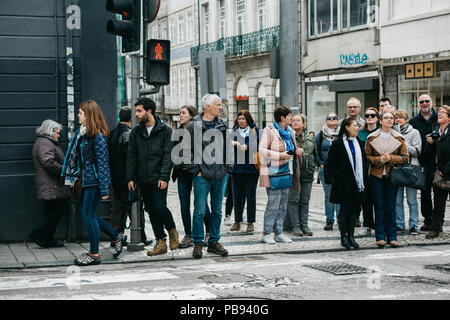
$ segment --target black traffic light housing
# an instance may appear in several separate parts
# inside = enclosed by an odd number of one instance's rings
[[[147,40],[146,45],[145,70],[145,82],[150,85],[166,85],[170,83],[170,41],[166,40],[150,39],[152,40]]]
[[[107,25],[107,32],[114,35],[122,37],[122,52],[124,53],[136,51],[140,50],[141,22],[141,0],[107,0],[106,5],[107,11],[122,15],[122,20],[108,20]]]

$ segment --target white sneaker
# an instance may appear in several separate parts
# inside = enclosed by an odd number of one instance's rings
[[[224,223],[224,225],[229,226],[231,226],[232,222],[231,221],[231,216],[225,216]]]
[[[371,228],[367,227],[362,227],[360,232],[359,235],[362,236],[370,236],[371,234]]]
[[[292,240],[282,233],[282,234],[279,235],[275,235],[274,239],[276,242],[289,243],[293,242],[293,240]]]
[[[270,244],[274,244],[276,243],[272,236],[269,234],[267,235],[265,235],[263,236],[261,241],[264,243]]]

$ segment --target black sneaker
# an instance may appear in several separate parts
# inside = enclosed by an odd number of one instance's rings
[[[417,235],[419,234],[416,228],[412,227],[414,228],[410,228],[409,233],[409,235]]]
[[[427,224],[424,224],[420,229],[420,231],[430,231],[432,230],[431,225]]]
[[[79,266],[96,265],[101,263],[101,260],[99,255],[96,259],[94,256],[92,256],[90,252],[78,259],[74,259],[74,261],[75,265]]]
[[[326,221],[326,226],[325,224],[324,230],[328,231],[333,230],[333,222],[329,221]]]
[[[39,246],[42,248],[46,248],[48,247],[46,243],[44,241],[34,234],[30,233],[28,237]]]
[[[426,236],[427,239],[433,239],[439,237],[439,232],[438,232],[431,230]]]

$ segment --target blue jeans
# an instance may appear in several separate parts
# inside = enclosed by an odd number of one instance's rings
[[[105,220],[100,217],[97,217],[96,214],[101,202],[101,197],[99,187],[88,187],[83,189],[83,193],[81,205],[81,209],[82,217],[85,223],[88,233],[90,244],[90,254],[99,254],[100,231],[105,233],[113,240],[118,240],[119,235]]]
[[[192,237],[192,225],[190,208],[191,200],[191,194],[193,183],[193,178],[192,174],[185,172],[181,172],[177,179],[178,192],[180,203],[180,209],[184,228],[185,236]],[[206,202],[206,209],[204,222],[206,230],[206,233],[209,233],[209,228],[210,210],[208,205]]]
[[[398,190],[396,205],[396,224],[398,228],[403,229],[405,228],[405,223],[404,218],[405,220],[404,207],[404,189],[406,188],[407,201],[409,209],[410,214],[409,223],[409,229],[413,228],[417,229],[418,227],[419,214],[418,212],[417,189],[406,187],[399,187]]]
[[[395,209],[398,187],[394,187],[385,176],[381,179],[371,175],[371,188],[374,202],[375,212],[375,232],[376,240],[378,241],[387,239],[388,242],[397,240],[396,219],[396,213]]]
[[[200,176],[193,177],[194,195],[194,207],[192,235],[195,244],[199,243],[203,243],[204,237],[204,230],[203,225],[206,209],[207,197],[211,192],[211,213],[209,225],[210,235],[209,244],[215,243],[220,240],[220,230],[222,214],[222,205],[226,184],[226,178],[216,181],[209,181]]]
[[[336,204],[330,203],[331,184],[326,184],[325,182],[324,173],[324,169],[319,167],[318,176],[323,188],[325,196],[324,202],[326,219],[328,221],[334,223],[334,215],[336,212],[336,221],[338,218],[340,209],[340,205]]]

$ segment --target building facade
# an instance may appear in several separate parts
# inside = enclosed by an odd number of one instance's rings
[[[336,112],[341,119],[347,114],[346,101],[353,96],[361,100],[363,108],[376,106],[380,95],[379,88],[379,80],[381,76],[379,63],[380,55],[379,26],[378,12],[379,14],[378,0],[303,0],[301,13],[301,40],[300,71],[303,84],[302,108],[308,119],[308,130],[318,132],[324,124],[327,113]]]
[[[398,108],[407,110],[411,117],[419,112],[418,101],[419,96],[423,94],[429,94],[433,101],[433,106],[438,106],[450,103],[450,0],[423,0],[419,1],[409,0],[380,1],[380,26],[381,58],[380,63],[383,76],[381,88],[384,92]]]

